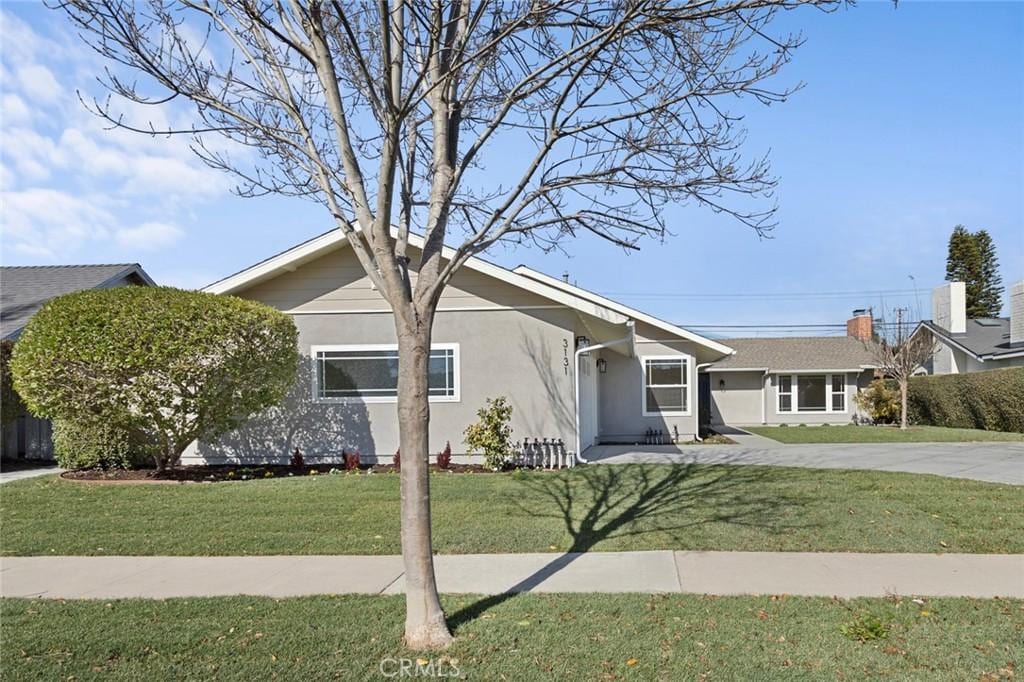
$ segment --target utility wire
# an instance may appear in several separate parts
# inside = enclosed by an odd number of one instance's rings
[[[699,293],[603,291],[598,293],[603,296],[673,300],[677,299],[694,300],[749,299],[753,300],[766,299],[784,300],[788,299],[843,298],[864,298],[878,296],[914,295],[915,289],[893,289],[886,290],[845,291],[825,292],[746,292],[724,293]]]

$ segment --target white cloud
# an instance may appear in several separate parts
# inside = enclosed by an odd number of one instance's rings
[[[47,104],[52,104],[60,100],[63,90],[51,71],[41,64],[28,64],[17,69],[16,78],[22,90],[30,99]]]
[[[22,125],[31,121],[31,117],[29,109],[25,103],[18,95],[12,94],[5,94],[0,101],[0,109],[3,113],[3,117],[5,125]]]
[[[83,198],[53,189],[36,188],[24,190],[3,192],[0,214],[4,227],[3,234],[4,248],[28,255],[50,258],[75,250],[85,242],[108,237],[112,226],[116,221],[110,213],[100,206],[95,199]]]
[[[118,244],[125,249],[140,251],[149,251],[167,247],[178,241],[184,234],[181,229],[171,223],[153,222],[147,222],[133,228],[123,228],[117,231],[115,237]]]
[[[0,210],[3,220],[3,246],[11,252],[60,261],[75,257],[77,252],[106,241],[118,248],[135,251],[162,248],[183,238],[182,220],[204,203],[229,193],[230,178],[205,166],[189,149],[189,136],[150,136],[117,129],[108,131],[109,124],[85,109],[78,100],[78,88],[88,101],[90,91],[104,97],[94,79],[105,64],[60,21],[39,30],[8,10],[0,10],[0,32],[5,40],[0,55],[0,140]],[[115,112],[124,114],[126,122],[145,129],[189,128],[191,110],[183,106],[149,107],[114,99]]]

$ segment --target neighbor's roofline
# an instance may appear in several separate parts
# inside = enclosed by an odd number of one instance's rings
[[[624,324],[630,319],[635,319],[727,355],[735,354],[731,348],[613,301],[521,266],[512,271],[477,257],[471,257],[464,264],[468,268],[557,302],[601,320],[614,324]],[[203,291],[219,294],[229,294],[292,270],[304,263],[347,245],[347,238],[338,228],[310,239],[298,245],[205,287]],[[409,244],[421,249],[424,241],[421,235],[409,234]],[[443,247],[442,256],[450,260],[456,252],[449,247]]]
[[[987,360],[993,360],[1012,359],[1018,357],[1024,357],[1024,348],[1012,348],[1000,353],[988,353],[980,354],[974,351],[957,341],[948,331],[934,323],[932,320],[921,320],[911,336],[916,335],[922,327],[927,329],[941,341],[946,344],[953,346],[966,353],[980,362],[984,362]]]

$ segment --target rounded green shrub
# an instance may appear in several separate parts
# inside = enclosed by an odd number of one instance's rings
[[[513,447],[511,421],[512,409],[504,395],[494,398],[486,398],[486,405],[477,412],[479,421],[467,427],[464,434],[469,454],[482,452],[487,467],[495,470],[501,469],[512,454]]]
[[[134,442],[130,433],[103,423],[93,423],[78,421],[57,420],[53,424],[52,436],[53,440],[54,454],[58,464],[65,469],[131,469],[140,467],[152,460],[145,443]]]
[[[293,381],[297,363],[297,331],[290,317],[266,305],[233,297],[161,287],[125,287],[77,292],[50,300],[36,313],[25,327],[14,350],[11,366],[15,387],[30,410],[38,416],[66,422],[102,423],[123,432],[151,453],[158,469],[175,465],[184,449],[197,438],[213,439],[242,424],[252,413],[277,403]]]
[[[855,401],[859,408],[865,412],[875,424],[890,424],[899,422],[901,410],[901,398],[899,388],[895,381],[882,379],[875,379],[865,388],[856,394]]]

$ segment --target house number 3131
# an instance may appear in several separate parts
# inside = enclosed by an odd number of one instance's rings
[[[569,341],[563,338],[563,364],[565,375],[568,376],[569,372],[570,363],[568,353]]]

